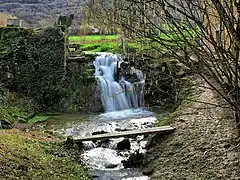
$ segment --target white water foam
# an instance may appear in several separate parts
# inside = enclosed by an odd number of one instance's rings
[[[132,118],[136,118],[152,116],[154,115],[154,113],[149,111],[138,108],[139,109],[127,109],[119,111],[110,112],[104,113],[99,115],[101,121],[102,120],[115,120],[129,118],[127,119]]]
[[[87,151],[83,154],[84,161],[87,165],[89,167],[94,169],[103,170],[107,170],[106,165],[109,164],[113,164],[117,166],[114,170],[122,169],[123,167],[123,165],[121,163],[122,160],[126,160],[126,157],[124,157],[118,156],[117,151],[108,148],[104,148],[100,147],[99,148],[95,148]]]

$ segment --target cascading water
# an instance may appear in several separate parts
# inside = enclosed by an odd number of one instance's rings
[[[137,109],[143,106],[143,92],[144,84],[145,80],[142,72],[133,68],[131,70],[136,76],[139,81],[132,83],[127,80],[126,77],[120,77],[120,81],[118,83],[115,79],[115,75],[117,70],[117,65],[119,65],[123,62],[121,58],[115,54],[105,53],[99,53],[94,62],[93,63],[95,67],[95,77],[97,78],[101,91],[101,98],[103,106],[106,112],[111,112],[123,110],[128,109]]]
[[[98,81],[101,93],[101,100],[106,113],[95,116],[91,116],[87,121],[83,121],[81,116],[81,121],[77,121],[67,124],[67,127],[57,129],[57,133],[67,136],[80,137],[90,135],[134,130],[139,129],[145,129],[153,126],[156,120],[153,113],[142,108],[144,101],[143,97],[145,80],[142,72],[132,67],[124,67],[128,66],[121,58],[121,57],[114,54],[106,53],[98,53],[98,55],[93,63],[95,67],[95,76]],[[139,136],[135,138],[126,138],[108,139],[95,141],[83,142],[84,151],[82,155],[82,159],[89,169],[89,172],[92,176],[94,180],[149,180],[149,177],[142,174],[140,169],[136,168],[124,168],[124,161],[127,161],[130,156],[136,152],[145,154],[147,141],[145,136]],[[127,141],[127,147],[119,147]]]

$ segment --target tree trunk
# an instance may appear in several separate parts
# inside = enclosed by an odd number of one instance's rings
[[[238,133],[239,138],[240,136],[240,114],[239,110],[235,110],[234,114],[235,112],[235,118],[236,126]]]

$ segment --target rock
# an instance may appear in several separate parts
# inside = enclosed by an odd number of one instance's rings
[[[116,168],[118,165],[119,164],[107,163],[105,165],[106,168],[111,169]]]
[[[73,145],[74,141],[72,136],[68,136],[66,142],[67,144],[72,145]]]
[[[88,150],[98,147],[91,141],[87,141],[83,143],[84,150]]]
[[[101,147],[106,148],[108,148],[109,147],[110,139],[105,139],[100,141],[101,143]]]
[[[131,147],[130,140],[126,138],[124,139],[117,144],[117,150],[129,150]]]
[[[100,147],[107,148],[109,147],[110,139],[106,138],[108,139],[99,140],[95,143],[96,145],[96,147]]]
[[[110,139],[106,138],[108,139],[105,139],[101,140],[101,143],[109,143],[110,141]]]
[[[96,135],[105,134],[109,132],[101,131],[96,131],[98,132],[93,132],[92,135]]]
[[[54,131],[52,130],[45,130],[44,132],[49,134],[52,135],[53,135]]]
[[[119,152],[118,155],[124,157],[129,157],[130,156],[130,152]]]
[[[138,136],[137,135],[136,140],[138,143],[144,139],[144,135],[140,135],[142,136]]]
[[[95,71],[95,67],[93,63],[91,61],[88,65],[88,66],[90,69],[94,69]]]
[[[124,168],[139,168],[142,163],[143,159],[144,159],[144,155],[140,153],[139,152],[139,151],[136,152],[130,155],[130,157],[126,160],[124,160],[122,161]]]
[[[144,170],[142,173],[143,175],[148,176],[152,175],[154,171],[154,169],[149,169],[151,168]]]
[[[115,131],[121,132],[128,131],[128,129],[124,128],[125,129],[120,128],[116,128]]]

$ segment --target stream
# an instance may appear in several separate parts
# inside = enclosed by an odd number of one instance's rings
[[[144,108],[144,89],[145,79],[143,73],[139,70],[133,67],[129,67],[127,63],[123,61],[119,55],[108,53],[98,53],[93,63],[95,70],[94,75],[98,83],[98,86],[101,93],[101,98],[102,104],[105,110],[105,113],[98,115],[65,115],[54,117],[54,120],[48,122],[50,128],[54,130],[54,133],[63,136],[71,136],[74,138],[92,135],[141,129],[153,127],[156,120],[154,113],[151,112]],[[128,160],[131,155],[137,152],[142,153],[146,152],[145,147],[147,143],[147,136],[139,136],[132,138],[120,138],[83,142],[84,150],[82,157],[83,161],[89,169],[91,176],[96,180],[148,180],[150,177],[143,176],[140,169],[134,168],[124,168],[124,161]]]
[[[109,139],[94,141],[89,141],[83,142],[84,146],[84,150],[82,156],[83,161],[88,168],[90,174],[94,180],[147,180],[150,178],[142,175],[141,169],[133,168],[124,168],[122,161],[128,159],[130,155],[138,151],[141,153],[146,153],[145,147],[147,143],[146,136],[139,136],[132,138],[121,138]],[[96,115],[85,115],[77,114],[79,115],[70,114],[55,116],[50,120],[48,122],[48,128],[54,131],[54,134],[65,136],[72,136],[75,138],[89,135],[100,134],[110,132],[117,132],[152,127],[156,120],[152,112],[139,109],[134,110],[130,109],[131,110],[124,110],[112,113],[113,112]]]

